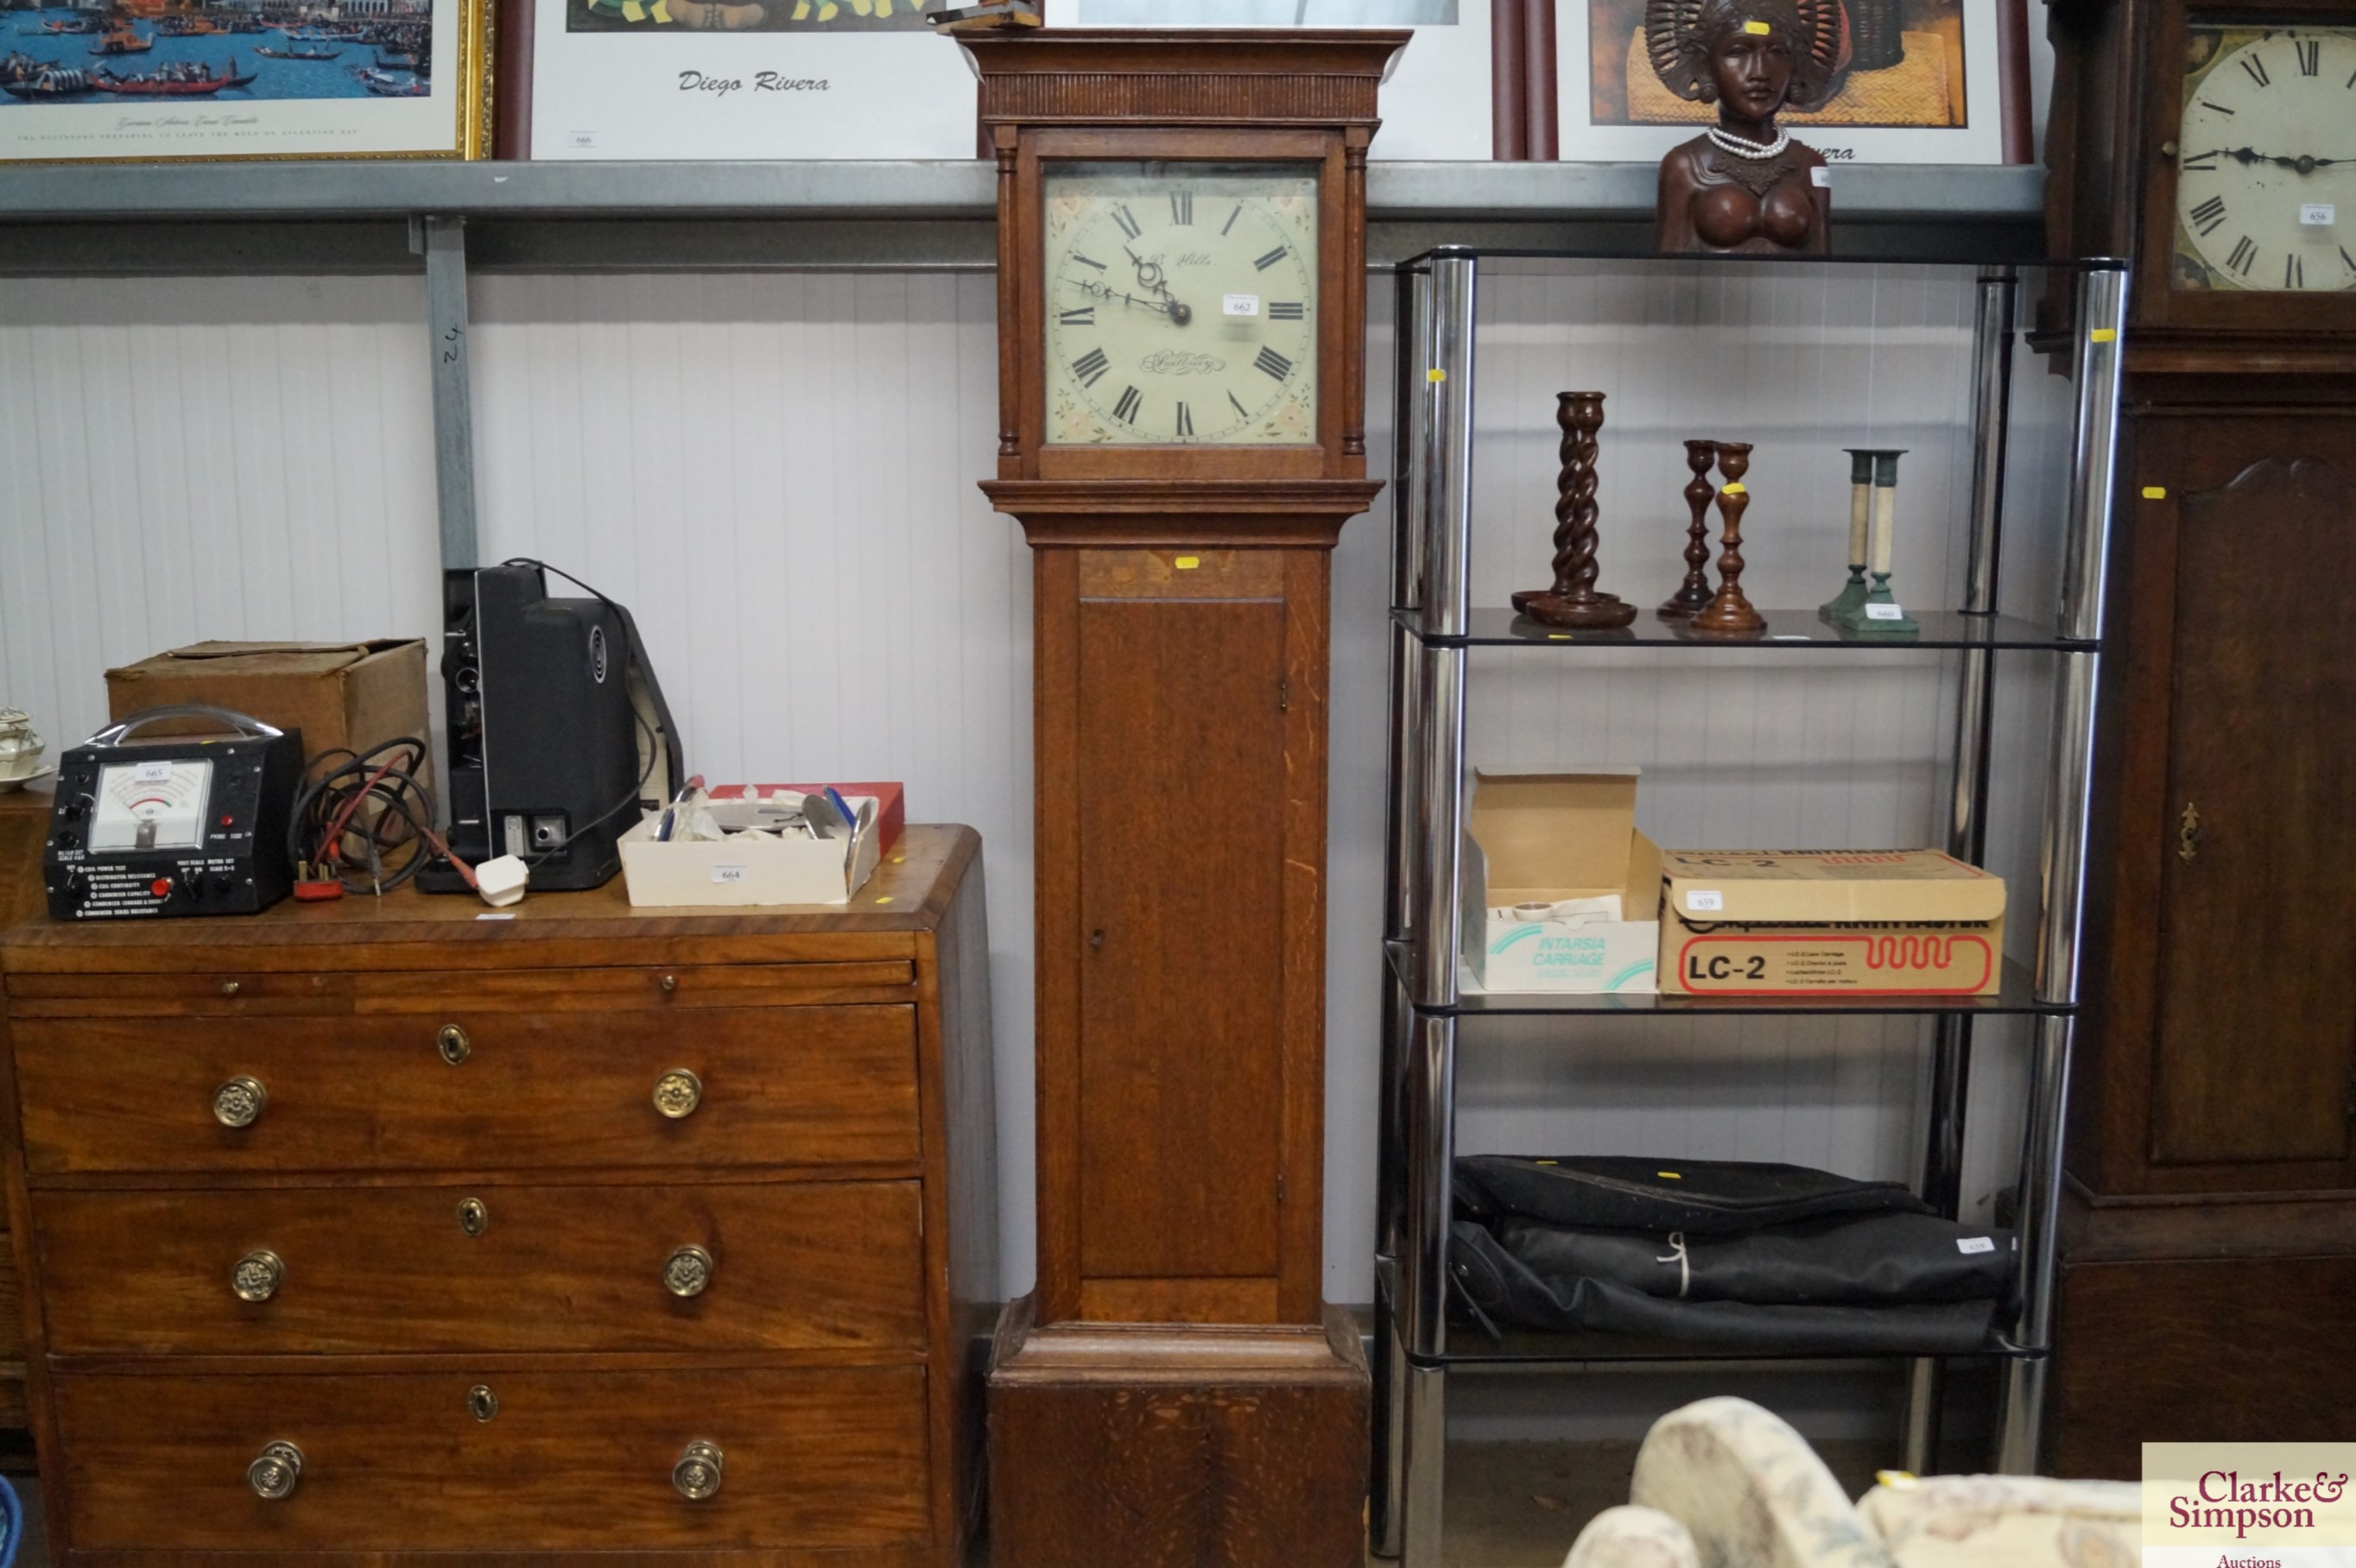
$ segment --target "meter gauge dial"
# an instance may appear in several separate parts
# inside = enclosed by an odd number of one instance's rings
[[[201,848],[213,763],[209,760],[161,760],[153,762],[112,763],[102,766],[87,846],[95,852]]]

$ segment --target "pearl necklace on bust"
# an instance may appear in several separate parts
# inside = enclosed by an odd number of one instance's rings
[[[1789,131],[1780,131],[1772,143],[1757,144],[1737,137],[1717,126],[1707,127],[1707,134],[1711,143],[1720,150],[1735,157],[1750,161],[1766,161],[1778,157],[1787,150],[1791,143]]]

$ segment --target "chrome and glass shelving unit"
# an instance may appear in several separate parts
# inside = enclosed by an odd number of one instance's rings
[[[1576,268],[1594,256],[1450,246],[1397,265],[1397,465],[1395,478],[1376,1331],[1376,1546],[1415,1568],[1440,1568],[1447,1390],[1451,1369],[1484,1363],[1528,1368],[1638,1360],[1657,1364],[1759,1363],[1778,1358],[1599,1335],[1514,1335],[1461,1344],[1451,1333],[1447,1285],[1458,1063],[1501,1016],[1537,1021],[1552,1049],[1577,1051],[1602,1018],[1934,1016],[1921,1195],[1951,1217],[1960,1204],[1967,1075],[1976,1019],[2018,1014],[2030,1020],[2018,1185],[2020,1285],[1980,1355],[2000,1370],[1997,1467],[2034,1470],[2051,1342],[2065,1100],[2079,997],[2089,812],[2128,274],[2121,262],[1966,264],[1977,293],[1973,347],[1973,472],[1965,588],[1954,610],[1922,614],[1918,640],[1846,639],[1826,629],[1804,643],[1697,641],[1644,615],[1626,633],[1560,635],[1471,603],[1477,294],[1484,264]],[[1957,658],[1946,848],[1976,864],[1987,849],[1995,659],[1999,651],[2050,660],[2055,681],[2032,968],[2009,965],[1997,994],[1976,997],[1715,999],[1672,997],[1481,995],[1460,974],[1460,848],[1467,813],[1467,697],[1473,651],[1498,646],[1553,649],[1570,669],[1600,647],[1658,649],[1660,658],[1721,658],[1727,649],[1905,650]],[[2057,604],[2050,619],[1997,614],[1997,578],[2019,300],[2030,278],[2072,303],[2073,410]],[[1906,1447],[1921,1468],[1935,1433],[1941,1360],[1912,1359]],[[1663,259],[1645,265],[1723,273],[1858,262]],[[1767,611],[1771,624],[1817,625],[1815,611]],[[1882,1349],[1854,1359],[1889,1361]]]

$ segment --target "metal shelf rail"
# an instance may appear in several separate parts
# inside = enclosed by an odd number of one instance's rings
[[[1999,997],[1772,1004],[1652,998],[1485,997],[1465,987],[1458,966],[1460,848],[1465,818],[1467,677],[1472,646],[1559,644],[1571,658],[1583,645],[1684,646],[1672,633],[1557,638],[1469,603],[1477,287],[1484,250],[1450,245],[1398,263],[1387,891],[1376,1349],[1376,1406],[1373,1537],[1377,1551],[1414,1568],[1440,1568],[1447,1380],[1451,1365],[1482,1360],[1580,1365],[1613,1355],[1603,1336],[1565,1337],[1552,1353],[1539,1338],[1517,1335],[1510,1353],[1451,1350],[1446,1294],[1459,1034],[1484,1014],[1547,1015],[1572,1046],[1582,1017],[1695,1017],[1697,1013],[1936,1014],[1922,1197],[1952,1217],[1960,1196],[1965,1095],[1974,1016],[2017,1011],[2034,1018],[2019,1175],[2021,1278],[2015,1314],[1984,1352],[2001,1367],[1997,1468],[2019,1474],[2035,1470],[2051,1339],[2064,1102],[2076,1017],[2104,583],[2110,538],[2127,270],[2116,261],[2053,264],[2052,287],[2075,285],[2074,423],[2058,613],[2050,628],[1997,616],[1997,581],[2019,268],[2001,263],[1977,268],[1973,479],[1965,600],[1954,613],[1924,619],[1923,650],[1960,650],[1948,849],[1976,864],[1985,856],[1995,650],[2039,648],[2053,656],[2056,681],[2034,976],[2010,975]],[[1922,1469],[1935,1432],[1941,1360],[1912,1360],[1906,1436],[1910,1465]],[[1838,261],[1765,263],[1740,258],[1677,266],[1838,266]],[[1656,1361],[1674,1351],[1650,1341],[1620,1355]],[[1830,633],[1799,647],[1843,647]]]

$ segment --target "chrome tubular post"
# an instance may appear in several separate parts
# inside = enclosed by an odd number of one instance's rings
[[[1374,1355],[1371,1359],[1375,1436],[1369,1500],[1368,1543],[1373,1554],[1387,1558],[1400,1557],[1403,1539],[1401,1512],[1407,1480],[1408,1431],[1407,1404],[1409,1367],[1399,1338],[1397,1317],[1389,1305],[1397,1289],[1397,1271],[1385,1260],[1377,1260]]]
[[[1406,1368],[1404,1399],[1404,1483],[1398,1527],[1403,1548],[1403,1568],[1442,1568],[1446,1369],[1440,1366],[1418,1366],[1410,1363]]]
[[[1992,618],[1997,612],[1998,575],[2015,323],[2016,273],[2008,266],[1980,278],[1975,338],[1975,448],[1969,543],[1962,611],[1965,615]],[[1976,866],[1985,859],[1995,657],[1993,650],[1979,647],[1962,654],[1955,716],[1948,852]],[[1940,1213],[1954,1219],[1960,1211],[1973,1021],[1967,1015],[1947,1015],[1938,1020],[1932,1064],[1931,1109],[1922,1197]],[[1934,1473],[1944,1397],[1944,1362],[1924,1357],[1912,1363],[1905,1419],[1904,1466],[1916,1474]]]
[[[1469,536],[1471,515],[1473,354],[1476,261],[1471,256],[1435,252],[1430,264],[1431,315],[1430,355],[1422,370],[1429,464],[1422,543],[1425,574],[1419,624],[1425,635],[1462,636],[1467,629]]]
[[[466,219],[462,217],[428,216],[412,221],[412,248],[424,255],[441,566],[445,570],[472,569],[479,564],[471,403]]]
[[[1430,357],[1422,369],[1427,462],[1423,576],[1417,621],[1421,638],[1462,637],[1469,627],[1468,563],[1471,518],[1473,342],[1476,262],[1472,257],[1438,252],[1430,262],[1433,328]],[[1462,645],[1418,644],[1417,704],[1422,766],[1413,824],[1418,844],[1429,847],[1428,882],[1418,889],[1419,908],[1413,912],[1416,961],[1409,983],[1418,1007],[1453,1006],[1460,924],[1458,877],[1462,827],[1466,651]]]
[[[2008,1362],[1999,1409],[1997,1468],[2025,1474],[2036,1469],[2051,1339],[2056,1247],[2064,1159],[2063,1133],[2076,1022],[2074,1011],[2040,1017],[2029,1086],[2019,1186],[2023,1286],[2014,1340],[2034,1355]],[[2076,310],[2074,485],[2070,501],[2059,622],[2063,636],[2100,645],[2115,496],[2118,425],[2123,377],[2122,348],[2129,279],[2124,267],[2111,266],[2081,274]],[[2079,1001],[2085,882],[2101,655],[2092,649],[2060,656],[2043,857],[2037,997],[2051,1006],[2073,1008]]]
[[[1430,405],[1418,368],[1425,362],[1430,319],[1430,278],[1427,270],[1398,272],[1394,347],[1398,363],[1393,485],[1394,540],[1390,606],[1395,613],[1389,635],[1390,743],[1387,799],[1385,937],[1387,942],[1406,942],[1413,933],[1417,906],[1417,783],[1412,760],[1418,755],[1417,665],[1413,635],[1397,622],[1396,612],[1413,609],[1419,600],[1422,566]]]
[[[1420,1013],[1415,1017],[1406,1072],[1404,1167],[1406,1195],[1398,1259],[1398,1297],[1393,1304],[1407,1353],[1413,1359],[1436,1359],[1445,1355],[1449,1232],[1451,1214],[1456,1019],[1445,1013]]]

